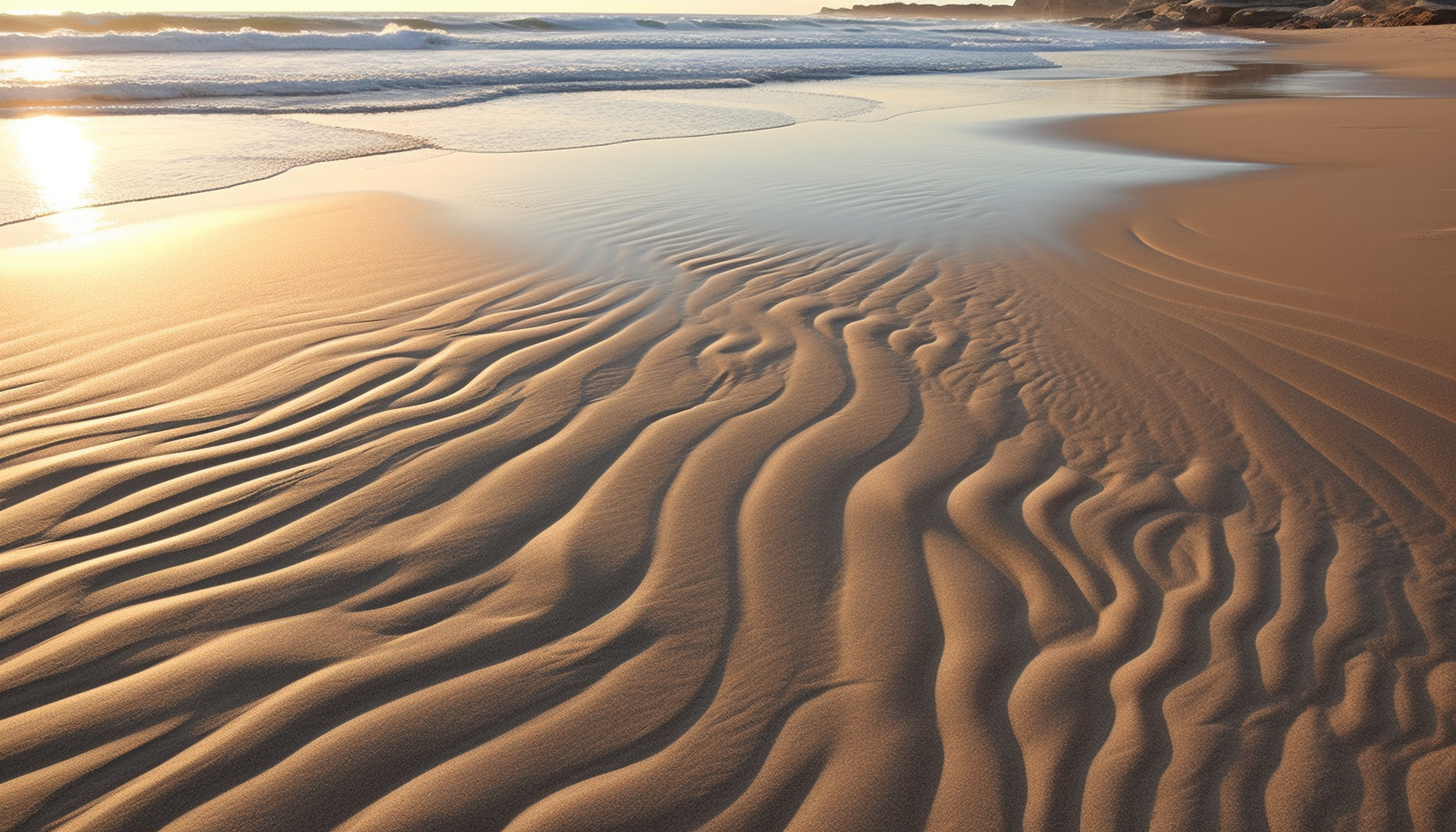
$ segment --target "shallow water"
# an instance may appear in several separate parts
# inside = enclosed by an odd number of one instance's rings
[[[817,120],[884,117],[893,114],[881,99],[808,96],[794,82],[944,73],[950,86],[963,83],[965,104],[1016,100],[1027,92],[968,79],[1044,71],[1093,76],[1188,71],[1211,64],[1178,57],[1182,49],[1243,42],[1199,35],[1114,33],[1041,23],[993,24],[846,21],[829,18],[670,17],[661,29],[627,16],[563,15],[542,27],[498,15],[456,15],[430,21],[394,21],[381,17],[270,18],[107,16],[41,18],[0,17],[0,223],[81,207],[193,192],[264,178],[302,164],[414,148],[498,152],[584,146],[624,141],[757,130]],[[82,30],[27,31],[41,25],[77,27]]]
[[[704,93],[597,93],[480,105],[496,110],[473,125],[453,111],[338,117],[341,155],[353,136],[380,136],[408,122],[432,134],[432,143],[477,149],[474,153],[419,150],[338,161],[290,170],[285,176],[224,191],[138,206],[139,216],[193,210],[192,205],[219,205],[368,187],[445,203],[482,229],[503,229],[554,256],[563,238],[582,246],[619,222],[636,227],[691,229],[707,226],[759,238],[970,245],[1012,232],[1046,238],[1061,224],[1135,185],[1208,176],[1240,165],[1147,157],[1052,140],[1033,129],[1043,120],[1148,107],[1169,100],[1162,92],[1105,81],[1023,81],[1001,78],[938,76],[816,82]],[[122,193],[161,174],[199,191],[226,184],[226,173],[186,155],[167,156],[148,166],[142,160],[161,155],[154,132],[165,122],[199,117],[58,120],[58,129],[105,130],[116,144],[96,142],[90,176]],[[127,222],[126,207],[71,211],[7,227],[0,240],[65,239]],[[662,139],[659,135],[697,111],[762,115],[765,129]],[[220,117],[204,117],[181,140],[230,126]],[[264,155],[250,164],[259,177],[277,173],[281,164]],[[244,129],[219,138],[240,147],[262,139]],[[624,111],[669,115],[624,123],[611,117]],[[535,152],[478,152],[495,141],[502,148],[546,146]],[[85,178],[69,167],[73,190],[85,190]],[[786,111],[799,120],[780,125],[772,116]]]

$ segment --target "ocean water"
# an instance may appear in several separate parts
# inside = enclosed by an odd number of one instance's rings
[[[428,19],[398,19],[380,16],[262,17],[67,14],[0,16],[0,112],[10,117],[38,112],[70,115],[352,113],[440,108],[522,95],[611,90],[734,88],[767,82],[924,73],[956,73],[1053,67],[1043,52],[1195,47],[1228,41],[1199,34],[1110,32],[1052,24],[850,19],[807,17],[555,15],[521,19],[503,15],[444,15]]]
[[[1173,71],[1179,51],[1241,42],[1202,34],[1109,32],[1049,23],[877,20],[812,17],[449,14],[418,18],[378,15],[245,16],[69,13],[58,15],[0,14],[0,224],[90,206],[211,189],[266,177],[306,163],[420,148],[475,152],[529,151],[774,128],[813,120],[883,118],[898,112],[889,101],[804,91],[814,80],[924,75],[985,78],[1059,71],[1067,54],[1138,54],[1113,72],[1141,74]],[[1027,91],[976,83],[961,100],[941,100],[938,107],[1013,100]]]

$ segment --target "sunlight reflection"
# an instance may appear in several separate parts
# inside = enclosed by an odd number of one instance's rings
[[[69,238],[78,239],[88,236],[101,228],[102,224],[102,214],[100,210],[95,208],[83,208],[67,211],[49,216],[45,219]]]
[[[13,76],[23,82],[41,83],[61,80],[74,71],[75,62],[68,59],[52,57],[29,57],[0,61],[0,77]]]
[[[14,124],[20,148],[22,165],[36,186],[41,202],[48,211],[57,212],[47,219],[62,232],[72,237],[83,236],[97,230],[100,214],[94,210],[74,210],[84,206],[91,187],[97,147],[84,137],[80,126],[74,121],[55,116],[40,116],[20,120]]]

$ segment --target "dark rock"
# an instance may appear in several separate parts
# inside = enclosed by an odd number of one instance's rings
[[[895,2],[891,3],[868,5],[856,5],[846,8],[823,7],[819,13],[824,15],[866,17],[918,17],[980,20],[985,19],[1011,19],[1019,16],[1012,5],[990,5],[973,3],[949,5]]]
[[[1433,25],[1456,24],[1456,3],[1441,3],[1430,0],[1419,0],[1408,8],[1388,14],[1392,21],[1385,25]]]
[[[1277,24],[1287,22],[1306,9],[1302,6],[1264,6],[1245,8],[1238,11],[1229,18],[1229,25],[1235,27],[1267,27]]]
[[[1126,0],[1015,0],[1013,7],[1019,15],[1033,18],[1063,20],[1086,16],[1111,16],[1127,6]]]
[[[900,2],[854,6],[846,8],[823,7],[819,14],[842,16],[898,16],[963,19],[1044,19],[1109,18],[1126,7],[1127,0],[1017,0],[1011,5],[906,3]]]
[[[1304,10],[1288,22],[1289,28],[1308,28],[1423,25],[1456,23],[1456,4],[1437,0],[1334,0],[1325,4]]]

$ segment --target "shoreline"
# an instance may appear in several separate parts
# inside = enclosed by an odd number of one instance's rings
[[[1449,47],[1456,24],[1418,27],[1379,27],[1313,30],[1263,30],[1257,35],[1271,43],[1281,45],[1279,52],[1294,60],[1316,63],[1329,63],[1395,77],[1446,80],[1456,79],[1456,57],[1450,54]],[[1225,30],[1229,34],[1246,30]]]
[[[1101,116],[1064,122],[1052,128],[1058,135],[1146,152],[1269,165],[1273,168],[1139,189],[1131,205],[1088,218],[1072,231],[1083,257],[1062,272],[1137,299],[1173,319],[1199,321],[1200,337],[1213,336],[1228,362],[1249,362],[1292,397],[1309,396],[1348,415],[1382,448],[1358,450],[1400,474],[1447,523],[1456,520],[1456,336],[1450,326],[1450,310],[1456,309],[1456,200],[1456,158],[1443,151],[1456,128],[1456,86],[1442,86],[1443,94],[1385,98],[1287,98],[1215,103],[1169,111]],[[1445,84],[1456,77],[1456,26],[1278,33],[1275,57]],[[1319,440],[1331,446],[1352,441],[1336,430]]]
[[[1084,224],[1079,237],[1090,250],[1132,257],[1124,245],[1130,232],[1161,235],[1139,243],[1196,268],[1242,275],[1250,281],[1299,293],[1331,315],[1345,316],[1400,335],[1415,335],[1428,346],[1419,355],[1429,368],[1456,379],[1456,346],[1440,310],[1455,301],[1445,280],[1456,257],[1456,205],[1443,195],[1456,181],[1456,161],[1439,151],[1449,130],[1456,129],[1456,88],[1441,97],[1273,99],[1215,103],[1172,111],[1093,117],[1057,126],[1057,133],[1096,142],[1171,155],[1280,166],[1276,169],[1150,189],[1135,208],[1120,216],[1096,218]],[[1456,80],[1456,27],[1397,30],[1298,33],[1280,38],[1275,57],[1367,70],[1396,77],[1443,81]],[[1430,47],[1441,50],[1434,56],[1420,50]],[[1368,275],[1381,275],[1374,286]]]
[[[793,125],[824,119],[855,118],[854,106],[876,107],[875,101],[831,103],[831,98],[802,92],[834,81],[801,80],[740,86],[579,92],[506,96],[489,104],[370,113],[254,114],[159,112],[151,115],[36,113],[43,118],[0,120],[0,149],[19,160],[0,178],[0,190],[11,202],[0,218],[8,225],[37,214],[51,215],[92,203],[95,208],[163,195],[177,196],[241,184],[319,162],[415,148],[486,153],[595,147],[627,141],[720,134]],[[58,146],[88,161],[64,180],[53,157]],[[217,159],[172,138],[190,136],[219,147]],[[1029,57],[981,61],[991,66],[1047,63]],[[595,122],[575,115],[597,108],[613,115]],[[176,163],[176,158],[196,160],[203,174]],[[845,80],[902,77],[870,73]],[[1002,75],[1004,70],[988,70],[988,77]]]

